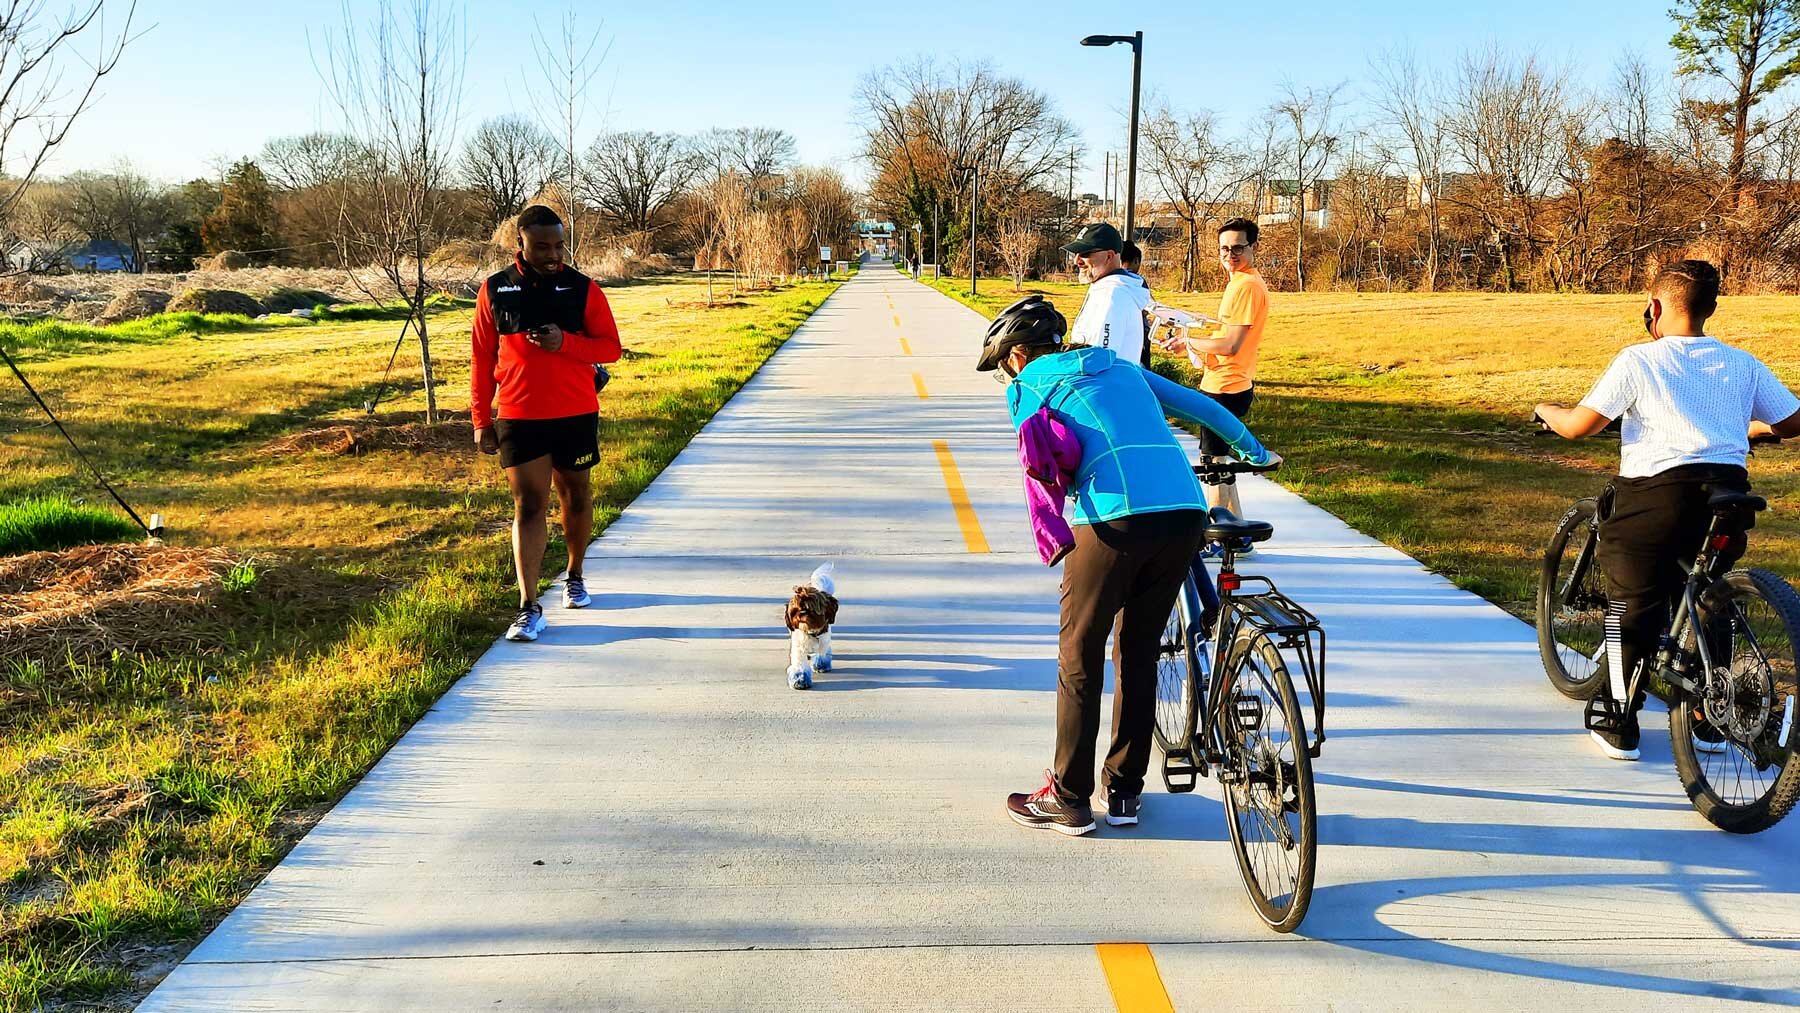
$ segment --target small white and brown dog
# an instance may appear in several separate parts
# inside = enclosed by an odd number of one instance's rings
[[[829,562],[817,567],[805,585],[797,586],[786,608],[786,625],[790,632],[790,663],[787,674],[790,688],[800,690],[812,688],[812,674],[831,671],[832,653],[829,631],[837,616],[839,606],[833,578],[834,564]]]

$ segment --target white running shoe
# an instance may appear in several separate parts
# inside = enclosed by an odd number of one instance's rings
[[[585,587],[585,582],[581,576],[572,576],[567,579],[564,588],[564,607],[574,609],[587,608],[591,603],[591,598]]]
[[[1635,742],[1636,736],[1632,736],[1628,747],[1622,737],[1607,735],[1597,731],[1590,731],[1591,738],[1605,755],[1612,759],[1622,761],[1636,761],[1640,759],[1640,751]],[[1616,737],[1622,740],[1617,742],[1613,741]]]
[[[514,621],[505,634],[507,640],[519,642],[535,641],[547,626],[542,607],[538,602],[534,601],[520,609]]]

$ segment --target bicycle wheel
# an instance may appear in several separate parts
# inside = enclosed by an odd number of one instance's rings
[[[1676,771],[1695,809],[1715,826],[1732,833],[1756,833],[1776,825],[1800,799],[1800,762],[1795,762],[1796,644],[1800,637],[1800,595],[1780,577],[1763,569],[1730,572],[1708,592],[1702,610],[1716,670],[1706,683],[1706,700],[1684,699],[1671,708],[1670,728]],[[1695,734],[1721,741],[1710,754],[1696,747]]]
[[[1191,748],[1197,714],[1198,700],[1210,665],[1203,649],[1195,651],[1196,642],[1204,645],[1206,634],[1198,629],[1201,613],[1197,588],[1190,576],[1183,584],[1163,630],[1158,659],[1156,715],[1154,737],[1165,754],[1184,754]]]
[[[1224,686],[1224,698],[1213,712],[1224,758],[1221,771],[1228,826],[1242,878],[1258,915],[1276,932],[1292,932],[1304,919],[1312,894],[1316,853],[1316,817],[1313,781],[1303,716],[1285,664],[1273,641],[1260,630],[1244,629],[1235,640]]]
[[[1597,499],[1581,499],[1563,515],[1543,557],[1537,600],[1537,634],[1543,666],[1551,684],[1564,696],[1581,701],[1593,698],[1607,681],[1604,663],[1604,622],[1607,600],[1603,575],[1593,552]]]

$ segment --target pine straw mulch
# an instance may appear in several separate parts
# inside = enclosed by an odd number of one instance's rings
[[[227,591],[223,578],[244,559],[225,549],[108,544],[0,558],[0,661],[38,661],[54,667],[67,661],[105,658],[116,652],[158,655],[211,653],[229,645],[255,623],[258,599],[340,601],[347,590],[341,580],[258,557],[253,586],[244,592]]]
[[[398,421],[391,417],[348,419],[334,424],[311,429],[272,441],[261,450],[265,456],[287,456],[300,453],[314,453],[335,456],[357,456],[374,451],[396,450],[416,453],[439,452],[473,452],[473,426],[468,420],[442,422],[433,427],[420,421]]]

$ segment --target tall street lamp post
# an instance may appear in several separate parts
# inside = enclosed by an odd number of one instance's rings
[[[969,239],[970,271],[970,294],[973,298],[977,293],[977,236],[979,205],[979,162],[955,167],[960,171],[968,171],[972,173],[972,193],[971,197]]]
[[[1091,35],[1081,40],[1081,45],[1103,47],[1119,43],[1131,44],[1133,52],[1133,68],[1130,116],[1129,155],[1127,175],[1125,223],[1124,237],[1128,242],[1134,238],[1133,233],[1135,210],[1135,188],[1138,142],[1138,128],[1141,82],[1141,64],[1143,41],[1143,32],[1139,31],[1131,35]]]

